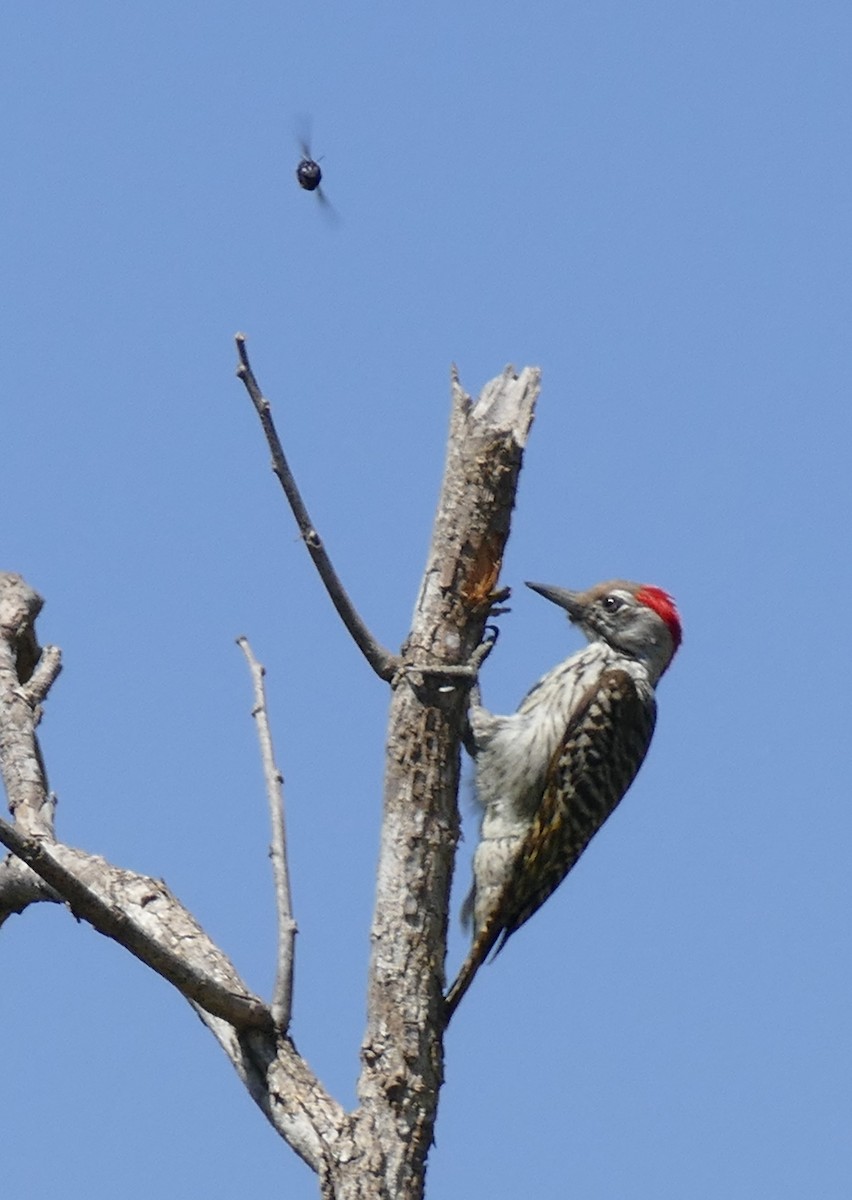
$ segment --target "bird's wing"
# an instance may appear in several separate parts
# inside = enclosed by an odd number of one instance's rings
[[[495,946],[498,952],[509,938],[548,898],[578,860],[586,846],[624,796],[644,760],[654,729],[657,709],[653,694],[641,694],[633,677],[623,668],[612,668],[604,672],[579,703],[548,768],[542,799],[495,906],[476,938],[458,976],[446,998],[446,1020],[450,1018],[483,961]]]
[[[622,668],[612,668],[604,672],[582,700],[550,762],[541,801],[513,865],[499,916],[498,949],[546,900],[574,866],[588,844],[625,795],[646,756],[655,725],[656,705],[653,694],[641,695],[633,677]]]

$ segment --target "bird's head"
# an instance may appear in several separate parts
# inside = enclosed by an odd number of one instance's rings
[[[662,675],[670,663],[682,639],[681,623],[673,598],[659,587],[620,580],[614,580],[596,585],[586,591],[578,592],[547,585],[527,583],[530,588],[566,610],[571,621],[581,629],[590,642],[603,641],[615,649],[643,663],[655,679]]]

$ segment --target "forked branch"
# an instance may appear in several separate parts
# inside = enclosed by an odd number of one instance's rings
[[[459,827],[456,801],[467,697],[484,654],[483,631],[492,610],[525,446],[539,389],[539,372],[506,370],[473,401],[452,376],[453,403],[447,460],[429,555],[410,633],[398,658],[376,642],[351,604],[311,523],[239,335],[240,376],[255,406],[273,455],[274,466],[309,551],[341,619],[377,675],[393,684],[386,764],[382,832],[357,1109],[349,1114],[324,1090],[286,1033],[290,1015],[294,931],[287,879],[281,785],[269,735],[260,665],[241,639],[255,682],[255,706],[273,827],[273,856],[279,924],[278,970],[272,1011],[245,987],[229,960],[161,882],[113,866],[102,859],[54,841],[52,807],[35,733],[42,703],[59,666],[58,654],[39,652],[32,627],[41,602],[17,577],[0,577],[0,761],[16,825],[0,820],[0,841],[17,857],[0,866],[0,923],[5,882],[16,905],[57,896],[96,928],[118,941],[180,990],[214,1034],[256,1103],[281,1135],[318,1174],[323,1200],[420,1200],[443,1074],[444,976],[449,892]],[[2,873],[9,862],[26,862],[47,888],[22,899]]]

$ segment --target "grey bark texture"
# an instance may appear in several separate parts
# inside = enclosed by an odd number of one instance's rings
[[[0,822],[0,841],[10,853],[0,865],[0,923],[37,901],[59,902],[135,955],[176,987],[215,1036],[249,1093],[275,1129],[317,1174],[322,1200],[420,1200],[443,1076],[444,988],[449,895],[459,827],[457,800],[461,735],[478,652],[494,598],[522,461],[539,388],[539,371],[507,369],[473,401],[452,378],[452,412],[446,465],[429,554],[408,637],[398,655],[391,655],[362,628],[330,565],[324,565],[332,597],[368,661],[393,690],[390,707],[376,901],[371,931],[367,1019],[355,1111],[347,1112],[329,1095],[298,1052],[287,1027],[289,984],[278,984],[274,1008],[248,990],[229,960],[163,882],[116,867],[99,856],[61,844],[55,837],[53,804],[36,735],[42,704],[61,666],[58,649],[38,647],[34,627],[42,600],[18,575],[0,575],[0,764],[12,820]],[[242,340],[241,373],[268,435],[278,444],[269,411],[250,369]],[[292,953],[292,928],[279,952],[285,967]],[[281,939],[288,935],[289,911],[281,901]],[[305,540],[314,560],[319,539],[312,527]],[[270,786],[275,782],[270,743],[265,752]],[[274,469],[288,473],[282,451]]]

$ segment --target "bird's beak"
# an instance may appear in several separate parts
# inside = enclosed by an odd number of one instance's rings
[[[583,594],[558,587],[530,582],[526,582],[527,586],[542,596],[566,610],[571,620],[576,621],[581,620],[586,610],[586,606],[582,599]]]

